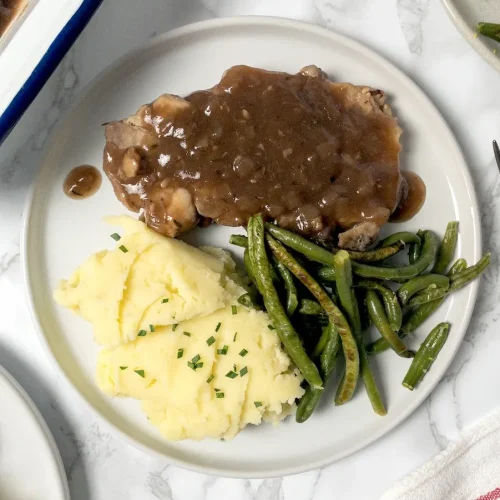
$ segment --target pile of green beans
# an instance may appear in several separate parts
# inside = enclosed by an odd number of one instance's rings
[[[247,228],[248,236],[234,234],[230,239],[231,244],[244,248],[244,266],[252,284],[238,302],[248,307],[265,308],[288,355],[302,374],[305,382],[305,393],[297,404],[296,422],[304,422],[312,415],[324,393],[325,384],[332,381],[334,372],[339,371],[339,381],[334,401],[337,406],[348,403],[361,380],[375,414],[386,415],[386,409],[370,365],[373,356],[389,349],[399,356],[412,361],[402,385],[412,391],[420,382],[447,340],[450,323],[440,323],[429,334],[416,353],[407,347],[404,338],[414,332],[437,310],[447,297],[480,276],[490,263],[489,252],[471,267],[460,257],[452,266],[458,238],[458,221],[449,222],[442,241],[430,230],[420,230],[416,233],[405,231],[388,236],[372,249],[364,252],[325,247],[275,225],[264,222],[261,214],[250,217]],[[384,261],[400,252],[407,244],[409,249],[407,264],[399,267]],[[365,336],[371,323],[379,333],[380,339],[367,344]]]

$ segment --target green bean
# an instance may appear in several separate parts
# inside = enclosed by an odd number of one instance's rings
[[[250,259],[250,255],[248,249],[245,249],[244,254],[244,264],[245,270],[250,279],[255,283],[255,278],[252,264]]]
[[[300,307],[298,311],[299,313],[307,315],[321,315],[325,314],[323,308],[316,302],[312,300],[308,299],[302,299]]]
[[[333,267],[333,258],[338,249],[330,251],[296,234],[272,224],[267,223],[266,228],[271,235],[290,248],[304,255],[310,260],[329,266]],[[389,247],[376,249],[364,252],[347,251],[353,260],[375,261],[379,261],[389,257],[399,252],[404,247],[404,243],[398,242]]]
[[[437,251],[438,243],[436,235],[431,231],[426,230],[423,235],[423,244],[421,253],[418,259],[412,264],[402,267],[377,267],[359,263],[353,264],[353,271],[359,276],[367,278],[374,278],[390,280],[393,279],[407,279],[415,277],[427,269],[433,262]]]
[[[419,384],[431,367],[445,343],[447,339],[450,327],[450,323],[440,323],[431,331],[419,348],[403,380],[403,386],[412,390]]]
[[[289,317],[293,315],[298,306],[298,299],[297,290],[293,278],[293,276],[290,272],[278,259],[274,258],[273,262],[278,273],[280,275],[285,287],[287,300],[286,303],[286,310]]]
[[[462,258],[458,258],[455,262],[450,269],[447,274],[448,277],[451,277],[461,272],[466,269],[468,265],[466,260]]]
[[[403,232],[398,232],[391,235],[385,238],[377,245],[381,248],[389,246],[394,244],[398,242],[402,242],[406,244],[415,244],[420,245],[421,241],[420,237],[414,233],[406,231],[401,231]]]
[[[318,301],[325,311],[330,321],[338,331],[342,342],[342,346],[346,363],[346,373],[341,383],[337,397],[339,404],[347,402],[353,395],[356,385],[359,373],[359,356],[356,343],[348,323],[344,316],[321,286],[313,278],[280,243],[268,234],[266,238],[268,244],[272,251],[276,256],[309,290]]]
[[[320,356],[323,350],[324,349],[329,338],[331,333],[331,329],[328,327],[332,324],[328,322],[328,325],[322,328],[322,333],[317,343],[316,344],[312,353],[312,357],[315,359]]]
[[[322,387],[322,379],[316,366],[308,356],[297,333],[294,329],[281,304],[271,276],[271,267],[266,253],[264,224],[261,215],[252,216],[248,224],[249,244],[249,252],[252,268],[260,291],[263,296],[265,306],[281,341],[287,353],[310,385],[318,388]]]
[[[261,311],[262,307],[255,299],[250,293],[246,293],[242,295],[237,299],[238,303],[248,308],[251,308],[256,309]]]
[[[491,254],[487,253],[474,265],[467,268],[456,275],[452,276],[451,280],[450,291],[452,292],[457,290],[461,288],[480,276],[481,273],[489,266],[491,259]]]
[[[269,233],[278,240],[290,248],[304,255],[310,260],[329,266],[333,266],[333,262],[334,254],[328,250],[296,234],[269,223],[266,223],[266,228]]]
[[[374,250],[361,251],[343,250],[348,253],[350,257],[353,261],[368,262],[376,262],[384,260],[398,253],[405,247],[405,243],[402,241],[396,241],[390,245],[373,249]],[[334,254],[341,250],[335,249]]]
[[[326,340],[321,350],[320,359],[320,369],[323,379],[326,383],[334,369],[340,347],[339,334],[330,322],[328,326],[323,329],[323,333],[318,344],[324,336]],[[313,413],[323,393],[322,389],[316,389],[308,386],[305,393],[297,405],[296,416],[296,420],[299,424],[305,422]]]
[[[419,258],[421,252],[422,246],[422,240],[423,232],[422,230],[418,230],[416,234],[419,237],[420,241],[419,243],[415,243],[410,245],[409,252],[409,263],[412,264]]]
[[[429,287],[442,288],[446,290],[449,288],[450,281],[448,277],[438,274],[427,274],[418,276],[411,279],[404,284],[398,289],[397,294],[400,301],[404,307],[410,298],[417,293]]]
[[[332,267],[328,267],[326,266],[317,270],[317,274],[319,278],[323,281],[330,282],[334,282],[335,280],[335,271]]]
[[[447,268],[452,260],[455,252],[458,236],[458,221],[452,221],[448,223],[443,239],[439,248],[435,264],[432,270],[433,273],[441,274],[445,273]]]
[[[248,237],[243,235],[234,234],[230,236],[229,243],[243,248],[247,248],[248,246]]]
[[[498,23],[479,22],[477,26],[477,30],[483,35],[497,42],[500,42],[500,24]]]
[[[443,297],[421,305],[414,310],[406,320],[401,329],[398,335],[402,338],[413,332],[427,319],[436,311],[446,298],[446,295]],[[378,354],[388,349],[389,345],[384,338],[380,338],[367,347],[367,352],[372,355]],[[458,259],[452,266],[447,274],[451,278],[467,266],[465,259]]]
[[[360,372],[365,388],[373,409],[379,415],[386,415],[386,411],[373,375],[365,349],[362,334],[362,330],[361,321],[358,304],[352,286],[352,273],[350,257],[348,253],[344,251],[339,251],[335,257],[335,268],[337,288],[341,305],[349,320],[357,342],[360,361]]]
[[[356,285],[357,286],[378,291],[381,295],[384,303],[384,308],[392,330],[396,332],[400,330],[402,322],[402,310],[396,295],[392,290],[376,280],[359,280]]]
[[[382,336],[388,343],[391,348],[400,356],[406,358],[413,357],[414,353],[408,349],[404,343],[399,337],[391,328],[390,326],[382,305],[376,293],[372,290],[368,290],[366,298],[366,303],[370,318],[377,328]]]
[[[430,286],[413,296],[408,302],[408,307],[417,307],[421,305],[443,297],[447,294],[447,289],[433,286]]]

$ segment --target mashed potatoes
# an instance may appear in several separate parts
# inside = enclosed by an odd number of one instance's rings
[[[141,400],[143,410],[151,422],[169,439],[232,438],[248,424],[259,424],[263,419],[277,421],[289,414],[295,400],[302,396],[301,377],[282,349],[275,331],[269,328],[270,320],[266,313],[245,308],[237,303],[237,299],[244,291],[230,255],[219,249],[197,249],[178,240],[166,238],[153,232],[142,223],[127,217],[108,218],[109,223],[122,226],[125,231],[114,250],[96,253],[81,265],[68,281],[63,280],[54,295],[57,302],[71,309],[93,324],[95,340],[105,347],[100,351],[97,364],[97,382],[102,391],[111,396],[127,396]]]

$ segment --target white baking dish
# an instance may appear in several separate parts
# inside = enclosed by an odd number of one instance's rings
[[[38,93],[99,6],[102,0],[28,0],[28,6],[12,24],[0,39],[0,145]]]

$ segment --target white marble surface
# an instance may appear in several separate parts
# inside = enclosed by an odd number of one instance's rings
[[[496,286],[499,270],[496,258],[482,283],[480,295],[466,339],[446,376],[428,399],[408,420],[387,436],[358,454],[323,469],[291,477],[249,481],[210,477],[182,470],[145,455],[112,436],[54,369],[41,351],[27,310],[19,258],[20,227],[26,193],[35,175],[42,147],[52,127],[83,86],[118,56],[156,34],[187,23],[213,17],[254,14],[283,16],[310,21],[349,35],[372,47],[406,71],[432,98],[452,127],[467,156],[481,204],[485,247],[499,255],[500,206],[496,198],[500,193],[500,177],[492,159],[491,139],[500,139],[500,102],[498,98],[500,76],[477,56],[452,25],[438,0],[203,0],[105,0],[101,8],[0,151],[0,361],[27,390],[45,417],[61,451],[74,500],[143,499],[177,500],[181,499],[280,500],[375,499],[397,480],[439,452],[463,428],[500,405],[498,386],[498,360],[500,345],[497,322],[500,316],[499,290]]]

